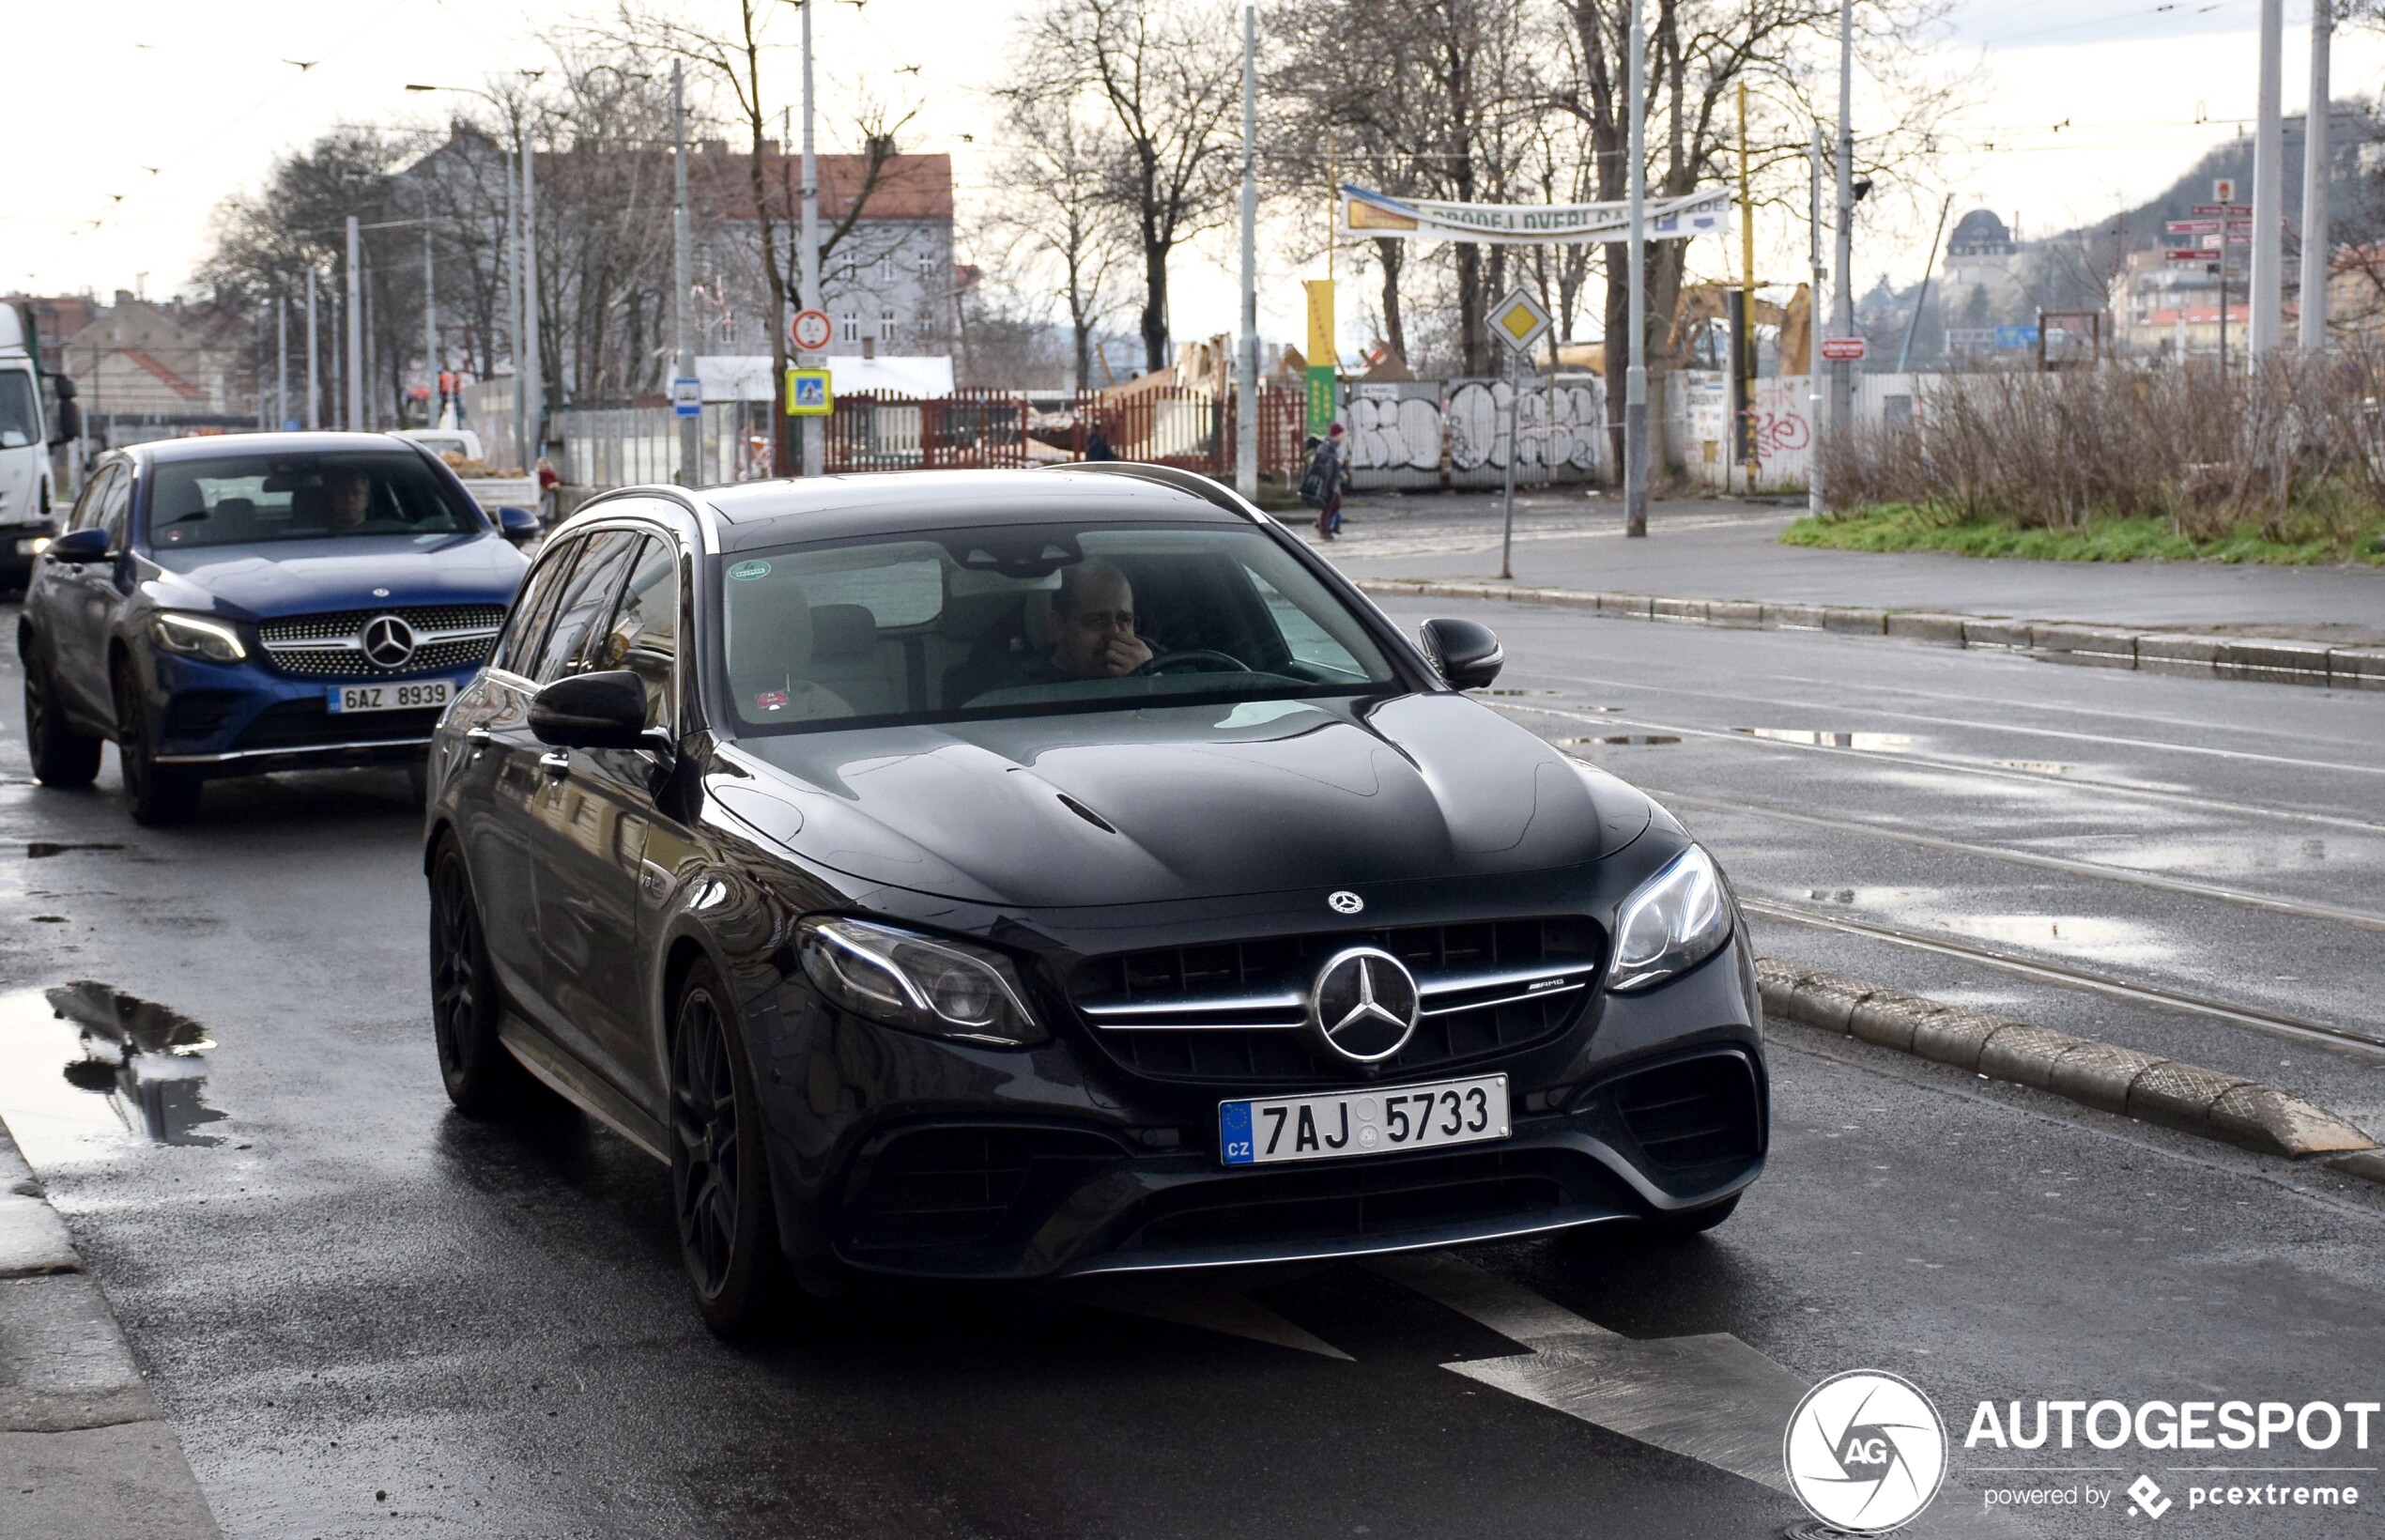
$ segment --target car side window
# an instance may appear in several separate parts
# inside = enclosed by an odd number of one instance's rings
[[[627,669],[639,674],[646,688],[646,726],[668,726],[681,612],[680,565],[675,546],[668,539],[651,535],[645,538],[629,568],[629,577],[607,628],[595,637],[580,667],[592,670]]]
[[[574,540],[557,544],[536,565],[516,600],[507,627],[491,657],[491,667],[529,676],[558,599],[584,543]]]
[[[99,525],[107,531],[109,552],[114,553],[124,550],[133,478],[129,470],[120,468],[112,481],[99,512]]]
[[[120,472],[115,466],[105,466],[88,481],[76,503],[68,527],[74,530],[97,527],[110,489]]]
[[[639,546],[640,535],[628,530],[612,530],[587,536],[586,548],[561,593],[554,624],[543,641],[531,677],[540,685],[587,667],[584,649],[610,614],[623,577]]]

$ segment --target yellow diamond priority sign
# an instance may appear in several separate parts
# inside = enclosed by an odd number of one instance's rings
[[[1519,286],[1507,294],[1492,310],[1491,322],[1494,331],[1515,351],[1529,358],[1551,327],[1552,319],[1547,310],[1527,290]]]

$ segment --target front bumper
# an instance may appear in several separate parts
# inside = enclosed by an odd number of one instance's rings
[[[1139,1086],[1067,1029],[1038,1049],[1006,1052],[907,1036],[843,1016],[822,1003],[798,974],[749,1010],[782,1228],[792,1254],[872,1271],[953,1278],[1023,1278],[1342,1256],[1507,1238],[1701,1208],[1731,1196],[1761,1175],[1768,1141],[1769,1093],[1745,932],[1715,958],[1669,985],[1638,996],[1596,996],[1560,1040],[1486,1066],[1510,1072],[1514,1135],[1500,1143],[1300,1164],[1224,1167],[1217,1146],[1216,1101],[1271,1090]]]
[[[478,670],[446,670],[347,681],[290,678],[255,663],[222,664],[155,651],[151,654],[150,713],[159,729],[158,761],[204,777],[245,776],[283,770],[417,762],[424,757],[440,709],[343,715],[329,711],[329,691],[342,683],[402,684],[449,678],[459,694]]]

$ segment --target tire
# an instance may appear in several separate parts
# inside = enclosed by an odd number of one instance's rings
[[[187,822],[197,813],[201,795],[199,779],[183,767],[158,764],[154,733],[148,720],[145,701],[130,664],[119,663],[114,674],[114,695],[116,710],[118,758],[131,813],[135,822],[146,826],[165,826]]]
[[[29,647],[23,659],[23,688],[25,727],[33,774],[41,784],[56,789],[78,790],[89,787],[100,770],[104,740],[98,735],[82,732],[69,724],[58,705],[54,683],[46,659],[38,649]]]
[[[673,1014],[669,1046],[670,1165],[673,1212],[692,1294],[705,1323],[716,1335],[732,1338],[749,1334],[765,1321],[779,1295],[783,1269],[771,1203],[758,1099],[733,1006],[710,963],[699,962],[680,991]]]
[[[529,1075],[500,1040],[500,999],[468,870],[459,849],[452,839],[442,841],[434,861],[430,886],[429,957],[435,1045],[443,1086],[453,1104],[468,1117],[490,1118],[519,1111],[527,1100]]]
[[[1696,1209],[1647,1218],[1643,1223],[1646,1232],[1656,1237],[1670,1239],[1687,1238],[1712,1230],[1729,1219],[1738,1207],[1742,1194],[1734,1194],[1726,1199]]]

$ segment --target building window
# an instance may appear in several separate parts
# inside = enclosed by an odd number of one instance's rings
[[[860,316],[856,313],[845,313],[839,316],[839,340],[848,343],[858,342],[860,338]]]
[[[890,310],[882,312],[878,329],[878,340],[883,343],[890,343],[895,339],[896,313]]]
[[[916,262],[917,276],[923,283],[931,280],[935,273],[936,264],[934,254],[928,252],[922,252],[917,255]]]
[[[892,284],[895,274],[895,258],[892,253],[886,253],[880,257],[877,264],[877,281],[882,285]]]

